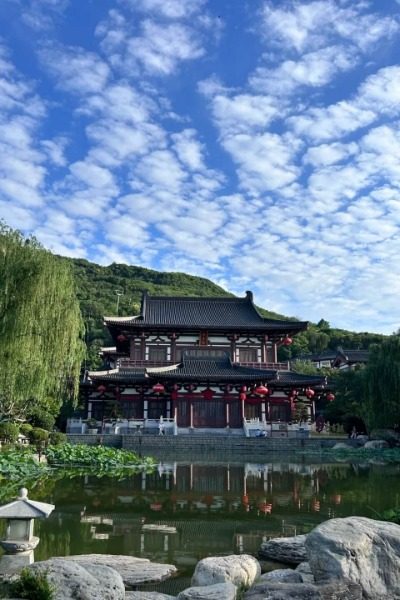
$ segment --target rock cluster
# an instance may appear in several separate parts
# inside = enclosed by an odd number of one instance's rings
[[[30,569],[46,572],[49,580],[56,588],[55,600],[235,600],[239,597],[248,600],[400,600],[400,526],[360,517],[327,520],[306,536],[271,540],[261,545],[260,554],[264,557],[286,562],[296,568],[279,569],[262,575],[259,562],[251,555],[236,555],[203,559],[197,564],[190,587],[181,592],[175,597],[157,592],[143,591],[126,591],[124,587],[132,587],[142,583],[159,582],[177,573],[175,566],[152,563],[147,560],[127,556],[87,555],[53,559],[31,565]]]

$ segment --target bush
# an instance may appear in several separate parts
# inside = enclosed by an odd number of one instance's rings
[[[49,436],[49,432],[41,428],[35,427],[34,427],[30,433],[29,436],[31,443],[35,444],[46,443],[48,442]]]
[[[34,427],[41,428],[50,432],[53,428],[55,423],[55,419],[53,415],[45,410],[40,408],[36,408],[30,415],[30,420],[33,426]]]
[[[27,437],[30,437],[30,434],[33,428],[31,424],[27,423],[24,423],[19,427],[21,434]]]
[[[51,432],[49,438],[49,440],[50,444],[54,445],[58,445],[63,444],[67,442],[67,437],[64,433],[60,432]]]
[[[12,594],[22,599],[35,600],[53,600],[55,589],[48,581],[45,573],[35,572],[27,568],[21,570],[20,579],[10,585]]]
[[[10,443],[14,443],[17,441],[19,433],[19,427],[15,423],[9,422],[0,423],[0,439],[4,440]]]

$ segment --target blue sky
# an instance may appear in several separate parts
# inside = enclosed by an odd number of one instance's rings
[[[182,271],[208,277],[239,295],[252,288],[257,304],[284,314],[315,321],[323,317],[337,327],[391,333],[400,327],[400,1],[317,0],[313,1],[238,0],[0,0],[0,215],[9,225],[34,234],[47,247],[60,254],[85,258],[100,263],[122,262],[164,270]]]

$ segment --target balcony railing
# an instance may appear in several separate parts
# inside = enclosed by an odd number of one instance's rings
[[[127,358],[119,358],[116,366],[122,369],[146,368],[167,367],[176,364],[180,361],[162,361],[140,360],[135,360]],[[268,370],[280,370],[289,371],[289,362],[235,362],[234,364],[250,368]]]

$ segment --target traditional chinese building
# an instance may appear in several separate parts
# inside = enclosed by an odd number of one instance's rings
[[[114,347],[102,349],[105,367],[102,371],[89,372],[83,388],[86,399],[88,416],[101,420],[112,415],[127,419],[174,419],[178,428],[242,428],[244,419],[258,419],[262,422],[288,422],[294,418],[297,403],[301,400],[307,407],[309,418],[315,417],[315,403],[327,398],[326,381],[324,377],[306,376],[289,371],[288,363],[278,363],[277,352],[279,345],[291,345],[293,336],[307,328],[307,322],[268,319],[261,316],[254,305],[252,293],[247,291],[245,298],[229,298],[155,297],[143,293],[140,315],[131,317],[105,317],[105,323],[115,343]]]

